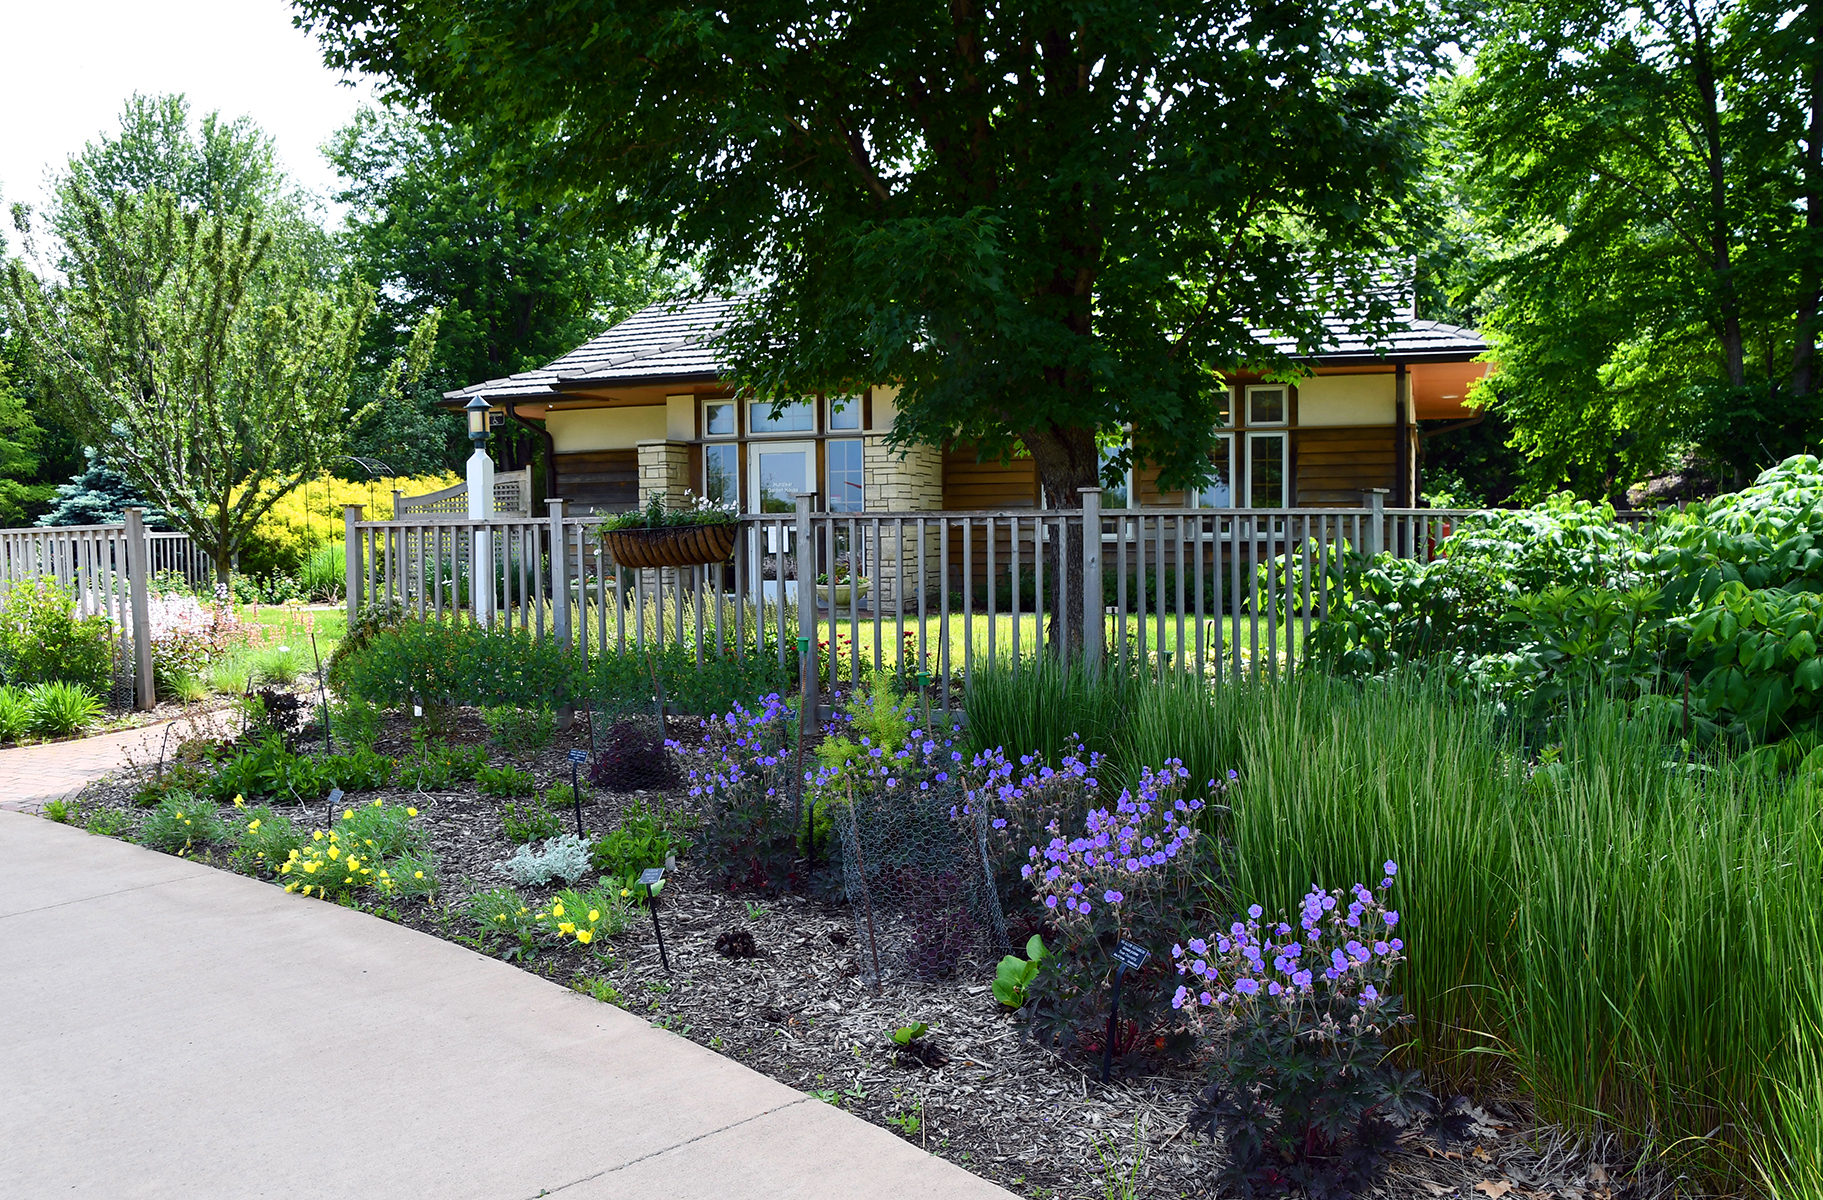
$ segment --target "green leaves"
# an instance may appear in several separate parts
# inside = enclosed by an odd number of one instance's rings
[[[1014,1009],[1023,1007],[1027,1001],[1028,989],[1036,977],[1046,953],[1041,936],[1034,934],[1028,940],[1026,947],[1026,958],[1022,959],[1015,955],[1006,955],[998,964],[992,987],[994,996],[1001,1004]]]

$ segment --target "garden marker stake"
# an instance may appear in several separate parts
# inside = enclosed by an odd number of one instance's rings
[[[319,685],[319,692],[325,737],[325,754],[333,753],[329,711],[327,706],[326,691],[323,668],[313,629],[309,632]]]
[[[326,809],[326,815],[325,828],[333,826],[335,805],[341,801],[344,795],[343,790],[339,788],[332,788],[328,795]]]
[[[663,867],[646,868],[642,873],[639,882],[648,888],[648,905],[652,918],[663,967],[667,974],[671,972],[665,947],[658,915],[659,894],[662,889],[667,868]]]
[[[576,834],[579,839],[584,836],[578,772],[580,764],[588,760],[588,752],[578,749],[572,749],[567,753],[572,775],[572,797],[575,816]]]
[[[1117,962],[1112,989],[1109,1015],[1100,1074],[1101,1082],[1105,1084],[1109,1082],[1113,1047],[1116,1037],[1121,989],[1124,973],[1129,967],[1136,970],[1143,966],[1150,955],[1150,951],[1136,943],[1122,939],[1115,952]]]
[[[805,683],[800,703],[794,774],[794,832],[805,824],[803,800],[804,787],[803,750],[806,735],[805,726],[809,684]],[[797,640],[799,653],[800,680],[806,680],[807,660],[810,638],[800,636]],[[814,810],[810,818],[810,826],[807,839],[807,871],[814,866]]]

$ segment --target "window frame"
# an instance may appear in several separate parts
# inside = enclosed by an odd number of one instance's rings
[[[791,439],[818,438],[822,432],[817,426],[820,406],[814,398],[799,398],[789,404],[807,406],[810,418],[809,427],[801,429],[760,429],[754,415],[754,406],[765,406],[769,411],[773,404],[773,400],[750,399],[746,402],[748,407],[747,436],[751,439]]]
[[[848,437],[837,437],[831,436],[821,439],[823,448],[823,486],[822,497],[824,510],[830,512],[857,513],[866,512],[865,471],[865,444],[863,438],[858,436]],[[855,508],[838,508],[836,491],[832,473],[833,469],[831,449],[838,444],[852,444],[859,448],[861,454],[860,477],[861,489]]]
[[[1287,427],[1267,427],[1258,432],[1249,431],[1245,435],[1246,454],[1245,461],[1244,497],[1248,503],[1239,507],[1250,510],[1290,509],[1294,490],[1290,467],[1291,434]],[[1275,438],[1280,440],[1281,502],[1276,505],[1256,505],[1252,503],[1255,484],[1253,473],[1254,453],[1252,448],[1255,440]]]
[[[1290,384],[1262,384],[1247,385],[1244,390],[1244,401],[1247,419],[1245,424],[1246,428],[1278,429],[1289,428],[1291,424],[1292,389]],[[1282,418],[1276,421],[1259,421],[1254,419],[1253,408],[1253,398],[1256,393],[1264,391],[1280,391],[1283,395]]]
[[[733,452],[732,491],[737,511],[747,511],[742,489],[741,455],[739,444],[728,435],[716,435],[716,440],[703,446],[701,489],[698,495],[713,499],[710,495],[708,468],[712,453],[727,450]]]
[[[838,434],[860,436],[864,431],[862,427],[864,397],[860,394],[852,395],[826,395],[823,404],[825,422],[823,432],[832,435]],[[855,424],[851,427],[837,427],[836,422],[837,414],[835,406],[838,401],[845,401],[842,416],[852,415]]]
[[[701,402],[701,418],[702,439],[707,440],[738,439],[741,433],[740,424],[741,401],[731,397],[706,399]],[[731,432],[723,433],[710,432],[709,408],[725,404],[731,408],[734,416],[734,428]]]
[[[1187,507],[1219,511],[1239,507],[1232,502],[1239,491],[1239,479],[1236,460],[1236,447],[1237,437],[1234,432],[1219,432],[1215,435],[1219,444],[1226,448],[1218,453],[1226,453],[1227,463],[1227,477],[1231,501],[1227,506],[1203,502],[1202,497],[1205,488],[1197,488],[1190,492]]]

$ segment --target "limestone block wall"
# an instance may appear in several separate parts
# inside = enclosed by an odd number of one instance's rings
[[[864,507],[871,512],[907,512],[940,510],[943,496],[943,460],[939,448],[919,446],[903,454],[887,445],[884,435],[868,435],[863,442]],[[902,604],[915,612],[919,579],[919,536],[916,523],[906,522],[901,543],[894,523],[881,529],[881,561],[868,565],[874,581],[873,602],[878,612],[894,611]],[[941,577],[939,533],[934,523],[925,527],[922,580],[925,588],[935,594]],[[871,536],[864,539],[867,552],[872,552]]]
[[[690,490],[689,471],[689,446],[685,443],[660,440],[638,442],[639,502],[643,507],[654,493],[664,496],[666,508],[681,509],[686,505],[686,493]]]

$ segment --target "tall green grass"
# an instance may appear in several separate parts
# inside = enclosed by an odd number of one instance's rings
[[[1225,827],[1230,859],[1208,903],[1219,912],[1253,903],[1291,912],[1306,890],[1377,882],[1388,858],[1401,866],[1393,892],[1410,958],[1401,973],[1411,1023],[1405,1052],[1442,1088],[1476,1088],[1501,1077],[1524,1086],[1541,1117],[1583,1133],[1618,1132],[1658,1159],[1728,1191],[1755,1181],[1778,1196],[1823,1196],[1823,790],[1799,780],[1775,781],[1720,758],[1689,762],[1669,731],[1597,701],[1560,716],[1545,747],[1527,744],[1499,709],[1411,678],[1361,685],[1314,677],[1203,689],[1188,681],[1159,683],[1038,667],[1019,676],[983,673],[968,700],[972,742],[1053,753],[1074,728],[1116,759],[1112,780],[1176,756],[1201,780],[1238,770]]]

